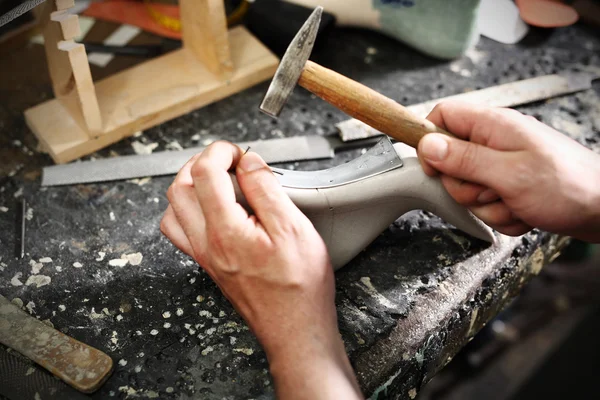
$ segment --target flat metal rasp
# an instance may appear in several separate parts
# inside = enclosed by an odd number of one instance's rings
[[[12,400],[88,400],[91,398],[81,393],[46,371],[40,368],[36,368],[34,363],[16,352],[9,350],[0,345],[0,395]]]
[[[0,343],[13,349],[35,362],[69,385],[84,393],[91,393],[97,390],[111,374],[113,367],[113,361],[109,356],[99,350],[68,336],[33,317],[0,295]]]
[[[195,147],[179,151],[167,151],[144,155],[133,155],[116,157],[92,161],[78,162],[47,167],[43,168],[42,186],[51,186],[111,181],[177,174],[183,165],[193,156],[202,151],[206,147]],[[244,150],[249,147],[252,151],[257,153],[269,164],[333,158],[336,150],[367,146],[377,142],[377,138],[369,138],[363,141],[358,141],[351,143],[343,143],[337,135],[327,136],[321,136],[313,135],[244,142],[236,143]]]
[[[581,72],[571,71],[532,78],[504,84],[432,100],[422,103],[407,106],[408,110],[418,116],[424,118],[431,112],[436,105],[444,101],[457,100],[490,107],[513,107],[585,90],[592,88],[593,80],[600,78],[600,68],[590,68]],[[379,136],[385,134],[357,119],[349,119],[335,125],[339,132],[341,139],[345,142]]]
[[[30,11],[37,6],[46,0],[28,0],[23,2],[6,13],[0,16],[0,27],[8,23],[22,15]]]

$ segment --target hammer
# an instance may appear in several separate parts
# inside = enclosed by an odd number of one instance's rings
[[[359,83],[309,60],[315,41],[320,23],[323,8],[319,6],[313,12],[293,39],[284,55],[260,106],[261,111],[273,117],[277,118],[297,83],[298,84],[351,116],[395,139],[416,148],[421,138],[428,133],[442,133],[453,136],[430,121],[416,116],[403,106],[395,101]]]

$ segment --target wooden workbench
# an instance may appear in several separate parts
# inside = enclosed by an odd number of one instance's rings
[[[176,398],[213,399],[272,398],[273,390],[266,358],[251,333],[206,274],[195,263],[175,249],[159,230],[159,222],[167,204],[165,193],[173,177],[53,188],[39,188],[40,167],[53,163],[48,156],[36,151],[36,142],[24,122],[22,111],[51,96],[41,45],[33,44],[0,59],[0,293],[10,299],[19,298],[32,314],[68,334],[108,353],[115,360],[116,370],[105,386],[91,398]],[[544,265],[556,257],[568,239],[538,231],[519,238],[500,237],[495,248],[467,236],[427,213],[415,212],[399,220],[356,259],[337,273],[337,300],[341,331],[364,393],[373,398],[413,399],[424,383],[445,365],[486,322],[495,316]],[[329,39],[331,50],[314,54],[314,59],[407,105],[482,87],[560,71],[574,65],[600,64],[600,39],[582,26],[553,31],[535,31],[520,45],[506,46],[484,39],[465,58],[452,62],[435,61],[379,34],[355,30],[336,30]],[[125,140],[93,155],[97,158],[133,153],[132,143],[158,144],[156,151],[189,147],[218,137],[236,141],[295,135],[331,133],[346,116],[299,88],[278,122],[259,113],[258,106],[267,87],[266,83]],[[519,108],[597,150],[600,137],[599,84],[592,90]],[[23,260],[14,257],[16,211],[22,195],[32,207],[27,220],[26,256]],[[281,166],[285,168],[310,169],[323,168],[355,158],[360,150],[339,155],[335,160]],[[39,273],[52,279],[46,286],[26,285],[33,263],[48,257]],[[104,69],[92,68],[96,79],[137,62],[133,58],[118,58]],[[111,266],[108,261],[139,252],[142,257],[139,265]],[[89,32],[90,39],[101,40],[109,24],[99,24]]]

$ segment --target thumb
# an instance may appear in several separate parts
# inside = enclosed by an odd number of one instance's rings
[[[425,135],[420,141],[418,147],[419,157],[428,164],[445,175],[486,186],[494,189],[505,177],[511,166],[511,161],[508,153],[492,149],[485,146],[440,134],[435,133]]]
[[[241,159],[237,166],[236,175],[239,185],[248,203],[267,232],[270,235],[289,230],[293,222],[295,213],[299,211],[284,190],[272,171],[258,154],[254,153],[247,153]]]

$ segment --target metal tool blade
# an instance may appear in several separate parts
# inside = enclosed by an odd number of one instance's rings
[[[144,155],[123,156],[99,160],[57,165],[43,168],[42,186],[51,186],[110,181],[176,174],[187,161],[194,155],[202,151],[206,147],[197,147],[178,151],[167,151]],[[249,145],[253,152],[258,153],[268,164],[333,158],[336,148],[352,148],[369,145],[376,142],[376,138],[358,142],[354,144],[344,144],[338,137],[329,138],[315,135],[236,143],[239,147],[246,149]]]
[[[112,373],[113,363],[110,357],[97,349],[78,341],[47,325],[25,312],[2,296],[0,296],[0,343],[13,349],[32,360],[68,384],[85,393],[90,393],[98,389]]]
[[[323,7],[318,6],[304,24],[290,44],[286,52],[282,58],[279,66],[260,106],[261,111],[273,117],[278,117],[289,96],[293,91],[299,79],[305,65],[311,54],[317,35],[322,15]]]
[[[46,0],[27,0],[18,5],[3,15],[0,15],[0,27],[6,24],[31,10]]]
[[[391,140],[388,137],[378,140],[377,144],[360,157],[332,168],[316,171],[302,171],[288,170],[272,168],[282,186],[292,188],[313,188],[322,189],[345,185],[377,175],[399,168],[403,166],[402,160],[395,150]]]
[[[595,70],[577,72],[571,71],[558,74],[542,76],[491,87],[416,104],[407,107],[410,111],[421,117],[426,117],[436,105],[444,101],[455,100],[493,107],[513,107],[562,95],[569,94],[592,88],[592,81],[600,77],[600,70]],[[336,124],[343,142],[384,135],[383,133],[356,119],[350,119]]]

